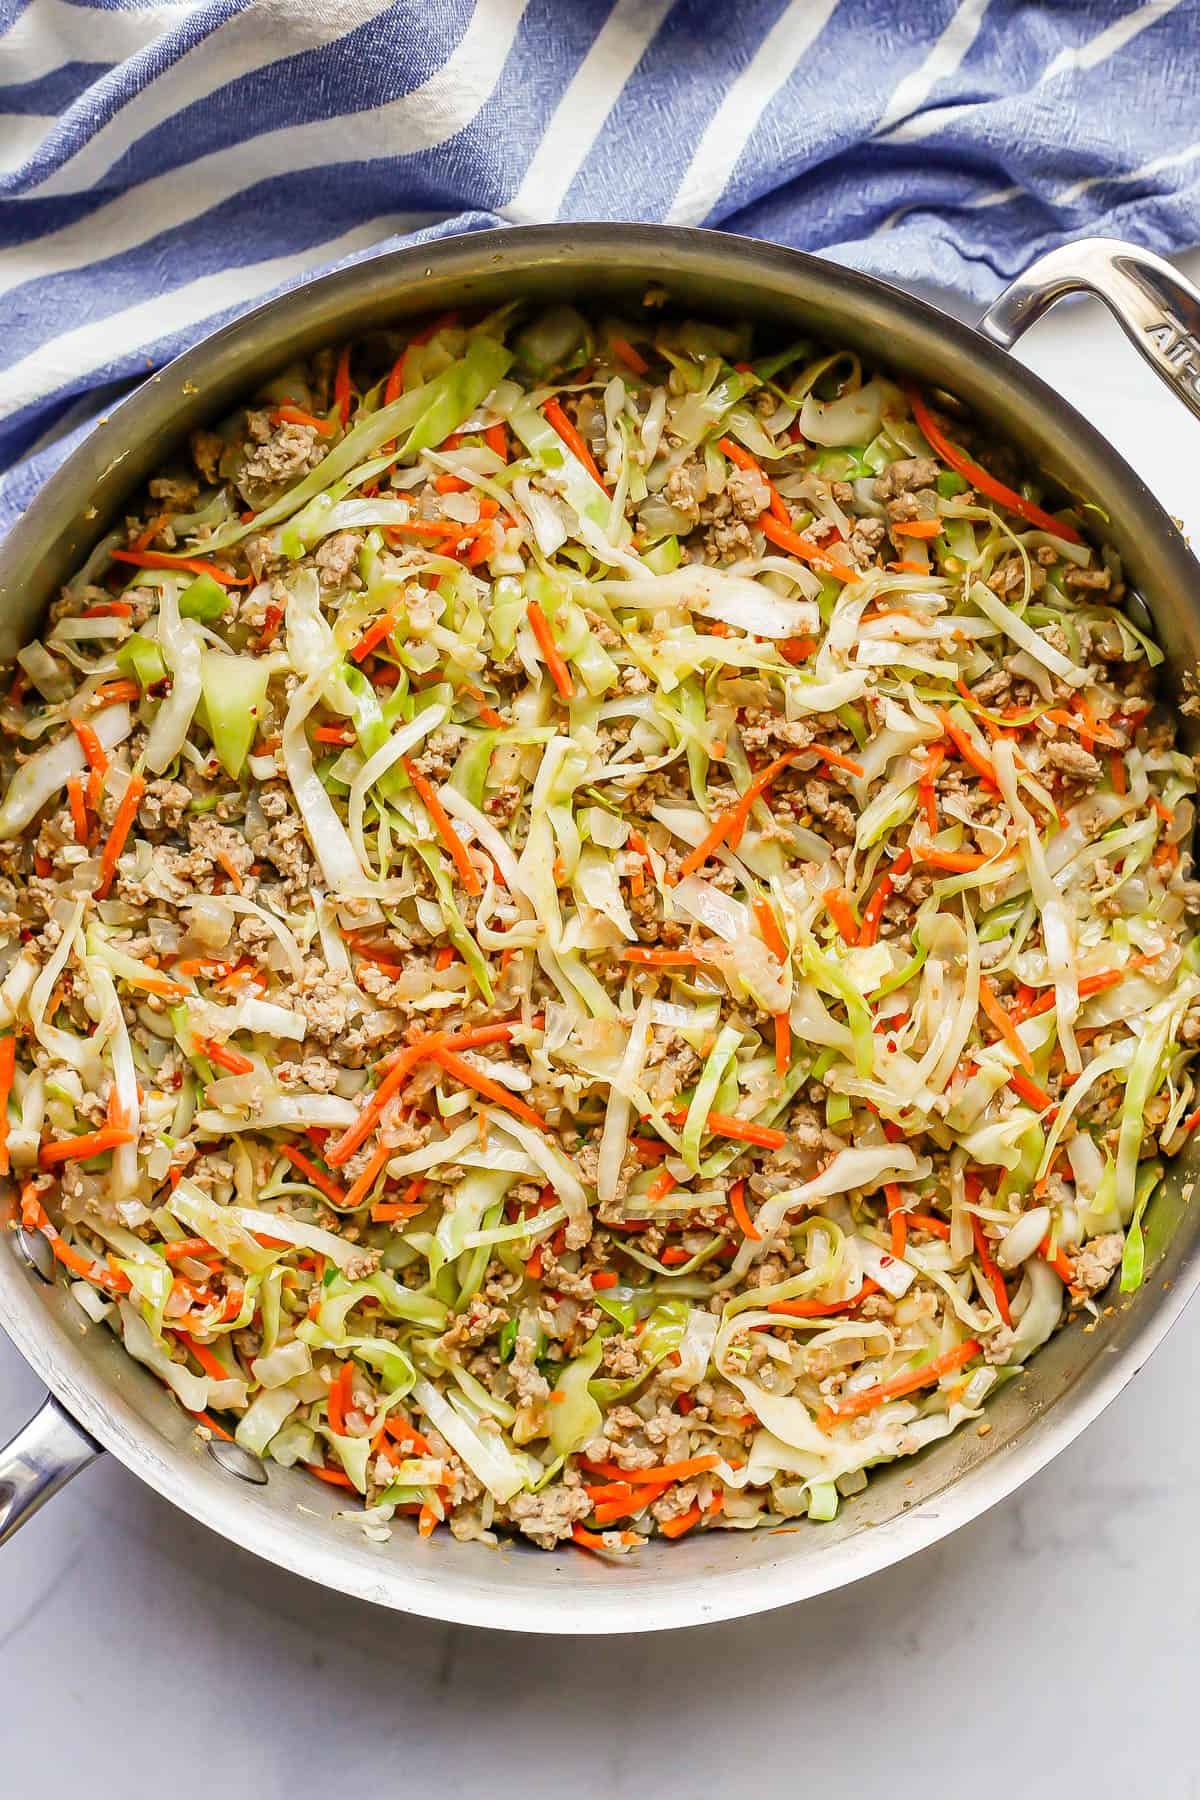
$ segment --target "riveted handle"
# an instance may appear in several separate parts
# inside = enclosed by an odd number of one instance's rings
[[[50,1396],[27,1424],[0,1451],[0,1545],[7,1541],[47,1500],[102,1453],[101,1448]]]
[[[1200,291],[1176,272],[1162,257],[1119,240],[1095,237],[1064,244],[1039,258],[1001,294],[979,322],[981,333],[1004,348],[1011,348],[1021,335],[1057,301],[1071,292],[1089,292],[1100,298],[1119,321],[1130,340],[1181,401],[1200,418]]]

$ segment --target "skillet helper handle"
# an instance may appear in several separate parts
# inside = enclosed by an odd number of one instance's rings
[[[979,330],[993,342],[1007,349],[1063,295],[1085,291],[1101,299],[1117,319],[1132,343],[1183,403],[1200,418],[1200,291],[1154,253],[1116,239],[1092,237],[1065,244],[1040,257],[1001,294],[979,322]]]
[[[47,1500],[102,1453],[99,1445],[49,1396],[28,1423],[0,1451],[0,1545],[7,1541]]]

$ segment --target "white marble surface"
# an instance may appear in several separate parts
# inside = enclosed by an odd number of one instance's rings
[[[1200,1374],[1200,1311],[1193,1309],[1129,1390],[1077,1444],[1017,1495],[939,1547],[847,1591],[772,1615],[680,1634],[583,1643],[506,1638],[386,1615],[285,1576],[196,1527],[107,1459],[80,1478],[0,1553],[0,1795],[134,1800],[390,1794],[607,1797],[724,1791],[915,1796],[946,1789],[984,1800],[1098,1793],[1176,1800],[1200,1798],[1194,1671],[1200,1642],[1200,1438],[1193,1431]],[[1109,434],[1179,516],[1200,529],[1195,477],[1200,428],[1166,397],[1095,305],[1064,307],[1034,331],[1021,353]],[[38,1384],[0,1338],[0,1436],[15,1428],[39,1401]],[[1183,263],[1200,280],[1200,255]]]

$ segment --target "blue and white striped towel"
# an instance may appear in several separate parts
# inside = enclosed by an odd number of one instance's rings
[[[619,217],[724,226],[814,250],[888,277],[949,284],[982,299],[1048,245],[1088,230],[1125,235],[1167,253],[1200,240],[1200,121],[1195,76],[1200,0],[737,0],[262,0],[0,0],[0,471],[0,534],[112,397],[225,319],[312,274],[409,241],[501,223]]]

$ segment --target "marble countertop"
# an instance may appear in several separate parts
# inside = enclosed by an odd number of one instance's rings
[[[940,1765],[976,1800],[1097,1792],[1180,1800],[1200,1798],[1200,1755],[1192,1712],[1200,1631],[1200,1444],[1181,1399],[1200,1387],[1200,1310],[1194,1307],[1123,1396],[1085,1436],[1017,1494],[944,1543],[852,1588],[772,1615],[675,1634],[581,1642],[509,1638],[385,1614],[287,1576],[206,1532],[105,1459],[54,1500],[0,1555],[0,1791],[10,1796],[88,1794],[91,1800],[210,1800],[213,1795],[378,1794],[436,1784],[438,1795],[557,1796],[564,1785],[587,1800],[654,1792],[665,1799],[720,1787],[735,1797],[756,1788],[923,1796]],[[1105,431],[1193,532],[1200,526],[1195,476],[1200,428],[1156,383],[1096,304],[1064,305],[1031,333],[1020,354]],[[0,1337],[0,1439],[19,1426],[41,1398],[37,1381]],[[1182,264],[1200,280],[1200,254]]]

